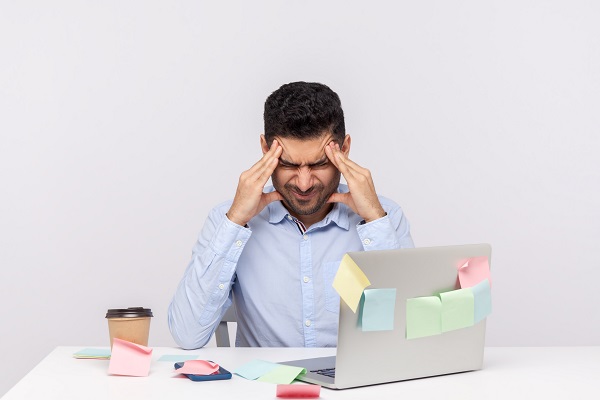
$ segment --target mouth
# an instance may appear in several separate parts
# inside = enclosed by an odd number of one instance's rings
[[[311,192],[306,193],[302,193],[292,190],[291,192],[294,196],[297,199],[301,201],[306,201],[310,200],[316,196],[318,191],[314,190],[309,191]]]

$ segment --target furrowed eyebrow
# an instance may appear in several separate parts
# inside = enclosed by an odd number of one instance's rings
[[[312,167],[325,165],[329,160],[328,159],[326,155],[324,158],[313,163],[307,164],[308,167]],[[280,164],[287,167],[296,167],[296,168],[301,166],[301,164],[293,163],[280,158]]]
[[[321,166],[327,164],[329,160],[327,156],[326,156],[323,158],[322,159],[310,164],[307,165],[310,167]]]
[[[289,167],[298,167],[301,165],[284,160],[280,158],[280,164]]]

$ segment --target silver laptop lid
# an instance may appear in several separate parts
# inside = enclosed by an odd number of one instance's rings
[[[460,262],[472,257],[486,256],[491,263],[491,246],[487,244],[466,245],[348,253],[372,283],[367,289],[397,288],[394,318],[394,329],[390,331],[363,332],[358,324],[359,311],[355,313],[341,300],[340,308],[335,380],[335,388],[346,388],[453,373],[480,369],[482,365],[485,336],[485,319],[473,326],[433,336],[406,340],[406,299],[427,296],[458,288],[457,273]]]

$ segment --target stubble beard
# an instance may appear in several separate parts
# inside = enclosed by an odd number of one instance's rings
[[[315,185],[306,191],[301,191],[297,186],[287,183],[282,187],[274,176],[272,176],[272,182],[275,189],[277,191],[281,194],[284,199],[283,202],[286,208],[294,214],[299,215],[310,215],[318,212],[327,205],[327,201],[333,193],[337,192],[337,190],[340,180],[340,172],[332,179],[330,184],[326,186],[321,183]],[[303,200],[297,199],[291,192],[293,191],[302,194],[307,194],[315,191],[319,192],[316,198],[308,200]]]

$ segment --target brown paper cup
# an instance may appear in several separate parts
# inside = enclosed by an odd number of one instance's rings
[[[152,315],[150,309],[136,308],[131,308],[127,309],[112,309],[107,314],[111,349],[112,347],[114,338],[117,338],[145,346],[148,345],[150,326],[150,322]]]

